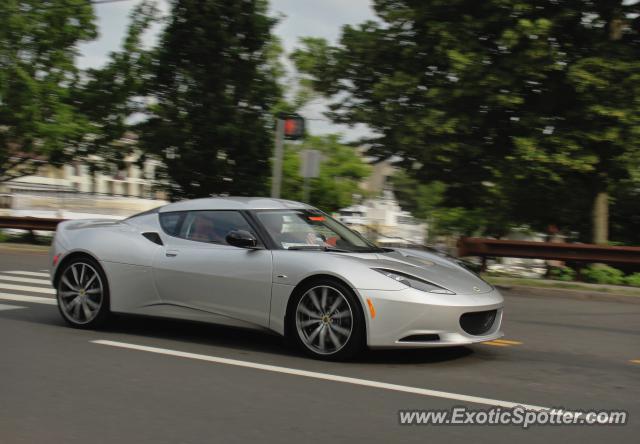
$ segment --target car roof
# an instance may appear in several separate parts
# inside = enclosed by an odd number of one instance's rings
[[[233,197],[201,198],[200,199],[186,200],[169,204],[158,209],[160,213],[179,211],[208,210],[249,210],[272,209],[315,209],[315,208],[303,203],[288,200],[259,197]]]

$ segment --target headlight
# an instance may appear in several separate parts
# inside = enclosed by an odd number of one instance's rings
[[[449,290],[429,282],[405,274],[390,270],[384,269],[374,268],[374,270],[396,281],[408,286],[425,292],[441,294],[448,294],[452,295],[456,293]]]

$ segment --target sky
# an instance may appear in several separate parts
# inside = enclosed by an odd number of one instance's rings
[[[296,46],[298,39],[305,36],[322,37],[335,43],[339,37],[342,26],[346,24],[358,24],[375,17],[369,0],[270,0],[270,8],[272,16],[281,17],[280,21],[274,31],[281,39],[286,52],[291,52]],[[78,63],[81,68],[98,67],[107,62],[109,53],[119,49],[127,27],[129,14],[139,0],[128,0],[95,5],[99,32],[98,39],[81,45]],[[306,125],[311,134],[343,133],[345,141],[370,134],[366,127],[360,126],[353,128],[335,125],[327,121],[309,120]],[[301,111],[302,115],[310,119],[324,119],[323,112],[326,108],[326,103],[322,100],[316,100]],[[145,38],[146,43],[152,45],[157,37],[160,27],[154,27]],[[168,0],[157,0],[157,5],[164,14],[169,13]]]

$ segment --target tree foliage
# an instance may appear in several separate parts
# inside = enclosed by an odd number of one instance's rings
[[[442,205],[446,194],[447,185],[439,180],[427,183],[422,183],[404,172],[400,170],[391,177],[394,194],[402,208],[410,212],[416,217],[427,222],[429,226],[429,237],[444,235],[456,235],[460,234],[470,236],[480,234],[485,231],[492,219],[487,217],[485,209],[477,208],[454,207]]]
[[[309,203],[328,212],[332,212],[352,204],[354,195],[364,193],[359,184],[370,172],[370,167],[357,152],[354,148],[340,143],[339,135],[327,135],[323,136],[308,136],[303,144],[286,144],[283,162],[283,181],[282,194],[283,198],[300,201],[303,197],[303,179],[300,175],[300,154],[303,149],[312,149],[319,150],[322,155],[319,177],[309,179]]]
[[[150,118],[139,127],[143,148],[163,158],[169,178],[175,186],[171,191],[174,197],[191,198],[219,193],[240,194],[259,194],[265,191],[270,172],[269,159],[273,144],[273,123],[269,113],[281,94],[277,80],[279,67],[273,63],[272,29],[276,21],[267,15],[267,3],[262,0],[235,2],[221,2],[213,0],[174,0],[169,21],[161,36],[153,61],[153,69],[149,92],[155,103],[149,108]]]
[[[73,155],[73,149],[86,143],[86,135],[90,125],[88,119],[80,112],[74,99],[74,91],[78,81],[78,70],[75,63],[78,42],[91,40],[96,37],[93,8],[87,0],[3,0],[0,4],[0,182],[35,172],[38,166],[49,161],[59,164]]]
[[[102,67],[90,68],[83,72],[82,80],[76,92],[76,98],[80,110],[91,123],[91,138],[81,151],[76,152],[94,170],[111,170],[113,166],[122,167],[124,158],[129,152],[121,146],[120,142],[127,132],[134,129],[136,116],[140,119],[140,115],[146,111],[146,97],[148,93],[150,76],[153,60],[153,50],[146,48],[143,43],[143,37],[150,27],[159,20],[159,13],[153,0],[145,0],[134,7],[130,15],[130,22],[120,50],[109,54],[108,62]]]
[[[543,230],[549,223],[580,230],[582,237],[587,239],[592,198],[598,193],[615,191],[618,182],[631,179],[640,148],[640,39],[638,19],[632,19],[640,10],[640,4],[620,0],[594,1],[570,0],[485,1],[463,0],[376,0],[373,5],[379,20],[344,27],[338,46],[331,46],[321,39],[306,38],[294,56],[295,63],[317,90],[333,99],[330,116],[338,123],[366,123],[376,135],[366,141],[371,148],[369,153],[382,157],[400,156],[407,171],[420,182],[445,182],[442,205],[471,212],[486,234],[503,235],[512,224],[527,224]]]

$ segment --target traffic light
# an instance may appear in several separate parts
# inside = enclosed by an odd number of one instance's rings
[[[297,140],[304,137],[304,118],[297,114],[291,114],[281,113],[277,115],[277,120],[274,156],[272,164],[273,170],[271,189],[271,197],[276,198],[280,198],[280,193],[282,178],[283,149],[284,139],[293,140]]]
[[[284,138],[288,140],[297,140],[303,138],[304,136],[305,123],[304,118],[297,114],[288,114],[281,117],[284,121]]]

